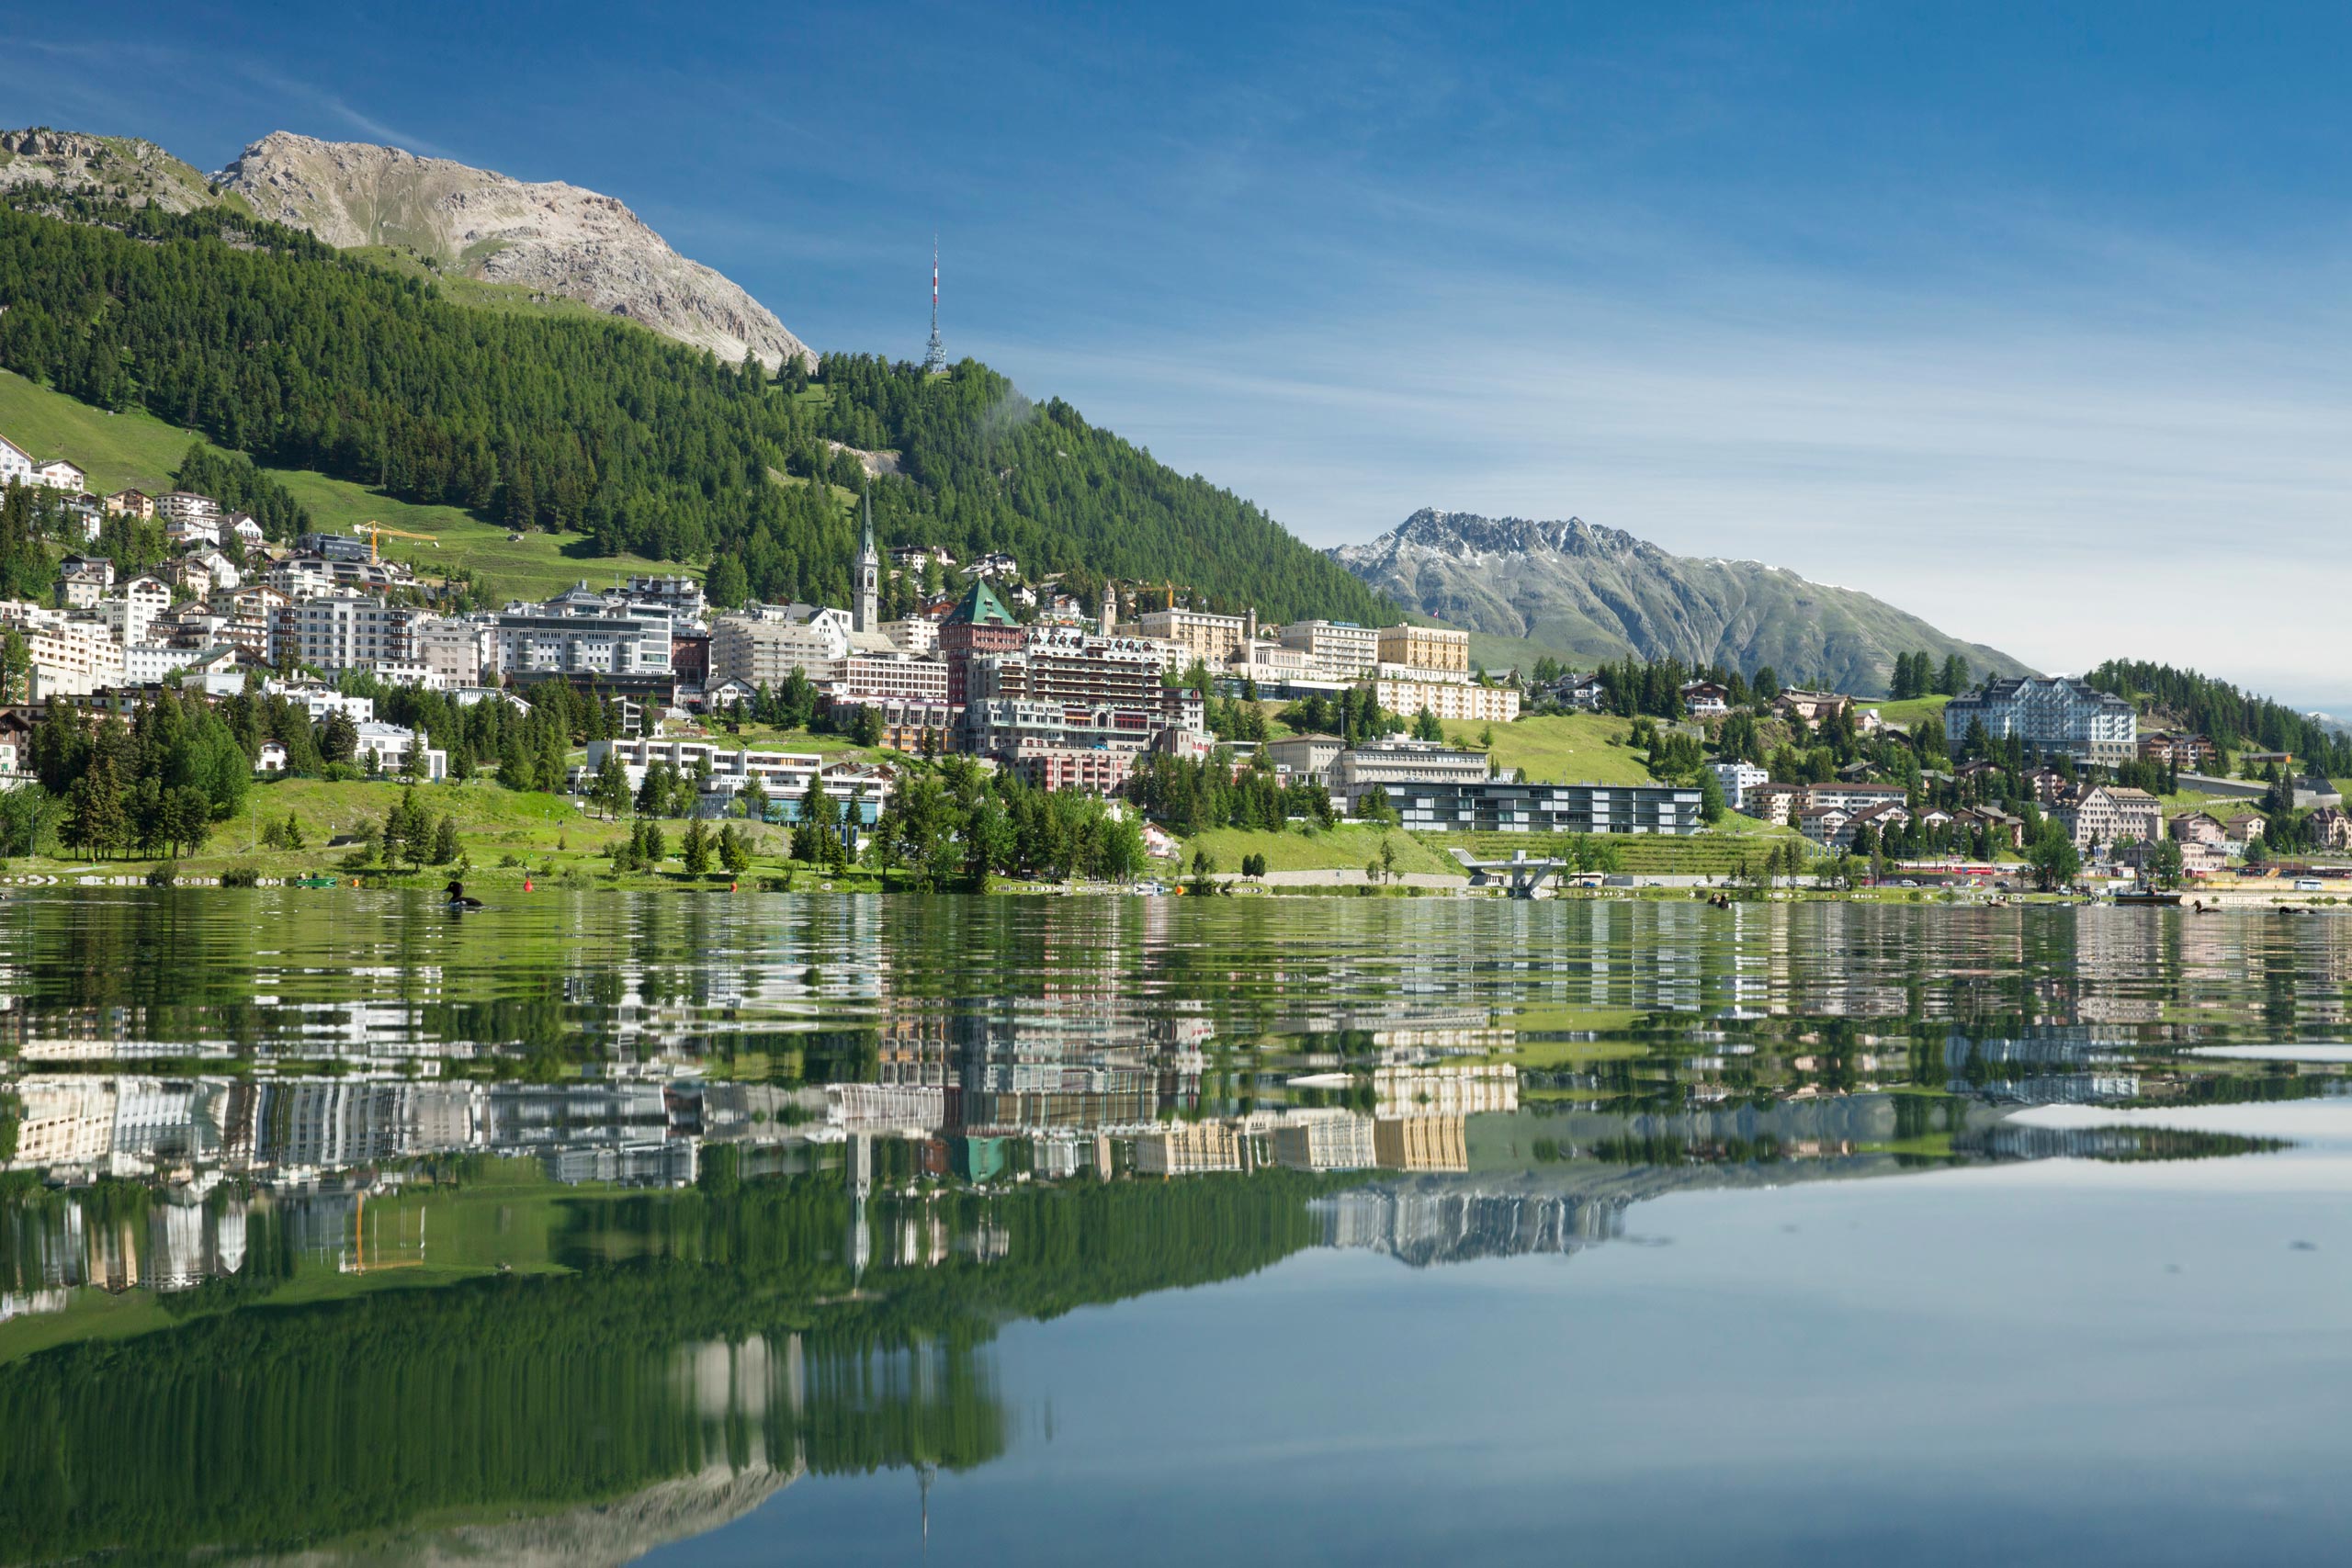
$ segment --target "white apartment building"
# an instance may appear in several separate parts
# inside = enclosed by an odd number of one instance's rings
[[[854,652],[839,660],[832,679],[825,685],[829,695],[837,700],[862,703],[906,700],[944,704],[947,702],[947,665],[939,659]]]
[[[1509,724],[1519,717],[1520,693],[1509,686],[1486,687],[1464,681],[1401,678],[1384,674],[1373,682],[1376,699],[1383,710],[1412,717],[1426,709],[1442,721]]]
[[[410,632],[413,658],[448,686],[469,686],[481,684],[484,671],[495,658],[495,633],[491,624],[471,619],[419,615],[411,622]]]
[[[630,577],[625,598],[628,605],[649,605],[662,609],[676,620],[699,621],[705,614],[707,604],[703,585],[692,577],[675,573],[672,575],[639,575]]]
[[[411,751],[423,744],[423,738],[409,728],[371,719],[357,723],[356,759],[374,758],[380,773],[396,773],[401,771]],[[427,780],[436,782],[446,779],[447,773],[447,751],[428,747],[424,750]]]
[[[1490,760],[1485,751],[1455,748],[1433,742],[1390,739],[1365,743],[1340,752],[1329,764],[1326,776],[1331,792],[1351,803],[1369,789],[1391,784],[1484,784],[1491,775]]]
[[[335,580],[332,567],[322,558],[295,556],[270,565],[266,579],[267,585],[291,601],[302,601],[333,592]]]
[[[1143,637],[1171,643],[1181,649],[1182,663],[1188,665],[1196,659],[1214,669],[1226,663],[1237,649],[1249,639],[1253,628],[1243,616],[1216,615],[1184,609],[1169,609],[1145,613],[1137,617],[1137,628]]]
[[[1990,739],[2018,739],[2028,757],[2047,753],[2064,753],[2078,761],[2110,763],[2132,760],[2137,754],[2137,715],[2132,704],[2075,677],[2024,677],[1998,679],[1952,699],[1943,714],[1950,744],[1957,755],[1973,725],[1981,723]]]
[[[274,664],[292,660],[330,673],[381,664],[408,664],[416,661],[410,629],[415,613],[408,608],[386,605],[381,600],[356,592],[319,595],[278,609],[273,618],[268,657]]]
[[[494,622],[495,671],[514,675],[668,676],[671,672],[671,618],[665,611],[645,605],[616,614],[545,614],[526,608],[499,614]]]
[[[879,628],[883,636],[902,651],[910,655],[920,656],[935,652],[939,645],[939,629],[937,622],[922,616],[882,623]]]
[[[157,577],[142,575],[125,581],[119,595],[100,601],[96,610],[118,640],[126,645],[146,641],[154,621],[172,607],[171,589]]]
[[[838,678],[837,665],[852,649],[852,635],[845,612],[816,610],[801,620],[748,612],[722,615],[713,626],[709,653],[708,682],[714,686],[733,679],[773,689],[797,670],[820,685]]]
[[[0,436],[0,491],[12,484],[32,485],[37,483],[35,460],[28,451],[4,436]]]
[[[220,528],[217,518],[174,517],[165,526],[165,537],[167,544],[175,549],[187,549],[198,547],[217,548],[221,545]]]
[[[1379,630],[1350,623],[1311,620],[1289,624],[1282,629],[1282,643],[1306,653],[1318,671],[1315,678],[1351,682],[1370,673],[1379,661]]]
[[[1737,761],[1709,764],[1709,770],[1715,775],[1727,808],[1744,811],[1747,790],[1770,783],[1769,771],[1751,763]]]
[[[574,789],[584,789],[610,755],[618,759],[632,793],[640,787],[649,768],[663,764],[690,778],[706,761],[711,771],[706,792],[728,800],[756,777],[771,800],[797,801],[805,795],[810,779],[825,770],[827,760],[819,754],[731,747],[703,741],[639,738],[589,742],[584,766],[574,771]],[[827,789],[837,800],[871,802],[874,814],[891,793],[888,778],[862,770],[856,778],[828,779]]]
[[[1348,1111],[1293,1111],[1288,1119],[1273,1127],[1269,1141],[1274,1160],[1287,1168],[1314,1171],[1369,1168],[1376,1164],[1374,1118]]]
[[[310,723],[315,726],[339,713],[347,716],[356,724],[367,724],[374,719],[373,698],[360,696],[348,696],[329,687],[311,683],[292,683],[266,678],[264,684],[265,695],[284,697],[292,705],[303,709]]]
[[[1306,650],[1284,643],[1258,639],[1238,645],[1225,667],[1225,673],[1233,679],[1252,681],[1261,684],[1290,684],[1324,679],[1320,667]]]
[[[203,657],[203,649],[149,643],[126,644],[121,649],[124,684],[135,685],[161,682],[173,673],[198,662]]]
[[[38,482],[49,488],[77,494],[86,491],[87,477],[85,471],[76,465],[62,457],[53,457],[35,465],[34,477]]]
[[[44,622],[26,626],[25,636],[32,666],[29,695],[37,702],[51,695],[84,695],[120,684],[124,678],[123,648],[107,626],[98,622],[53,616]]]
[[[155,513],[168,525],[175,523],[205,523],[218,525],[222,510],[219,502],[211,497],[183,491],[175,491],[155,498]]]

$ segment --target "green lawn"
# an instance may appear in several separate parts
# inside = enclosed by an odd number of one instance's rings
[[[1194,848],[1203,848],[1215,858],[1221,873],[1238,874],[1244,854],[1265,854],[1270,871],[1339,870],[1361,871],[1368,862],[1379,859],[1384,838],[1395,844],[1396,871],[1459,875],[1462,870],[1451,857],[1400,831],[1387,831],[1367,825],[1346,824],[1308,835],[1295,829],[1280,832],[1227,829],[1211,830],[1185,842],[1181,859],[1188,871]]]
[[[1928,716],[1939,716],[1951,698],[1942,695],[1933,695],[1920,698],[1872,703],[1864,705],[1877,712],[1883,722],[1908,728]]]
[[[1622,745],[1631,722],[1611,716],[1575,714],[1524,717],[1510,725],[1494,727],[1493,762],[1498,768],[1519,768],[1523,777],[1537,782],[1626,784],[1651,783],[1645,752]],[[1447,730],[1450,737],[1474,744],[1481,731],[1480,727],[1454,726]]]
[[[170,479],[195,437],[141,411],[109,413],[30,382],[13,372],[0,370],[0,432],[38,458],[62,455],[87,470],[93,489],[101,494],[130,487],[153,492],[170,489]]]

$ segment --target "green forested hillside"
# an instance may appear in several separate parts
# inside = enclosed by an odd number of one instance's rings
[[[583,579],[602,583],[622,575],[677,570],[635,555],[602,556],[590,536],[532,532],[513,539],[505,530],[456,507],[406,502],[353,482],[304,470],[264,467],[262,476],[283,488],[308,514],[306,526],[341,534],[366,521],[433,536],[433,543],[387,537],[381,547],[387,558],[408,562],[428,578],[469,570],[483,601],[547,597]],[[174,487],[198,435],[135,408],[116,412],[97,408],[0,369],[0,434],[36,449],[40,456],[64,455],[85,468],[93,486],[102,492],[134,487],[154,492]]]
[[[2120,695],[2145,708],[2160,709],[2170,720],[2231,751],[2250,749],[2287,751],[2304,764],[2333,776],[2352,772],[2352,738],[2286,705],[2197,671],[2145,660],[2111,660],[2092,670],[2085,679],[2096,688]]]
[[[484,310],[445,300],[428,279],[400,276],[296,232],[216,209],[176,215],[147,209],[103,215],[113,228],[0,210],[0,364],[103,409],[140,408],[274,468],[319,471],[418,505],[453,505],[505,528],[585,536],[594,554],[692,562],[718,554],[741,559],[745,591],[767,599],[845,597],[854,526],[823,485],[775,483],[776,475],[860,483],[856,460],[826,443],[897,452],[900,472],[874,481],[876,518],[885,540],[1012,552],[1032,577],[1060,569],[1187,585],[1225,604],[1253,604],[1272,617],[1319,615],[1363,620],[1384,613],[1379,597],[1238,497],[1169,469],[1057,401],[1032,405],[1001,377],[969,360],[941,378],[871,358],[833,356],[813,398],[790,367],[787,385],[618,322]]]

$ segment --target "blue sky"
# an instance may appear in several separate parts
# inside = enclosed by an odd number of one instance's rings
[[[0,119],[146,135],[209,168],[271,129],[395,143],[533,178],[562,178],[623,197],[684,252],[732,275],[817,347],[921,352],[932,231],[945,245],[947,343],[1267,507],[1317,545],[1371,537],[1420,505],[1596,521],[1693,553],[1759,558],[1872,592],[2049,669],[2079,669],[2111,652],[2176,658],[2310,702],[2352,700],[2335,611],[2352,591],[2352,336],[2346,309],[2352,12],[2318,6],[1849,5],[1340,8],[1251,6],[643,8],[582,3],[556,6],[121,6],[44,13],[28,48],[0,51]]]

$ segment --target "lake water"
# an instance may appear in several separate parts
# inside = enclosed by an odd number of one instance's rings
[[[2352,1521],[2352,918],[2082,908],[1354,899],[837,898],[514,894],[464,918],[394,892],[78,889],[0,901],[0,1560],[899,1562],[2341,1562]]]

